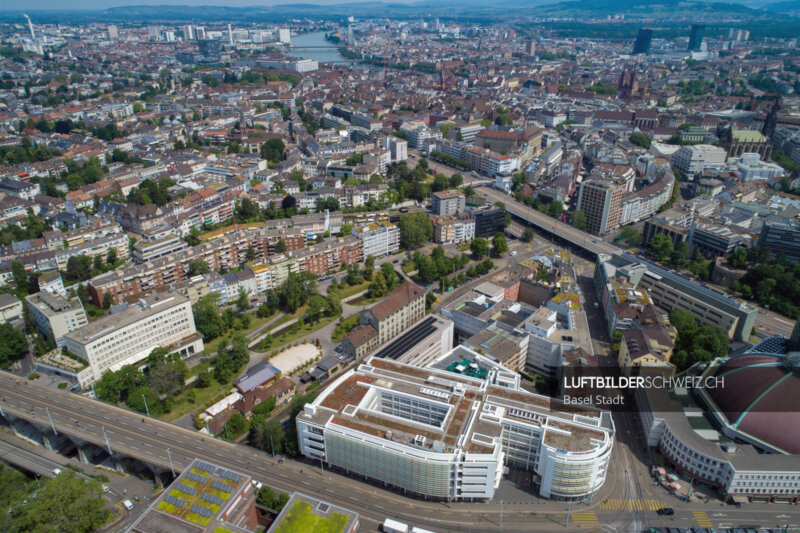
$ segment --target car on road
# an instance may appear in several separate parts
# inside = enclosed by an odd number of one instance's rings
[[[55,476],[59,476],[62,472],[63,471],[59,468],[54,468],[52,471]]]
[[[511,251],[510,254],[510,256],[514,256],[517,255],[517,251]]]
[[[665,508],[661,508],[656,511],[658,515],[666,516],[670,516],[674,514],[674,509],[666,507]]]
[[[109,489],[108,485],[103,485],[103,492],[105,493],[109,493],[110,491],[110,487]]]
[[[132,510],[134,506],[130,499],[125,499],[124,501],[123,499],[122,505],[129,511],[131,511]]]

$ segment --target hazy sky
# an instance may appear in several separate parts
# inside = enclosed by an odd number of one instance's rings
[[[61,0],[1,0],[0,5],[0,11],[29,10],[71,9],[75,10],[86,9],[98,10],[112,7],[128,5],[194,5],[233,6],[237,7],[255,5],[263,6],[300,3],[315,4],[331,4],[348,3],[359,0],[270,0],[265,1],[251,0],[71,0],[67,1]],[[410,0],[392,0],[392,3],[410,3]]]

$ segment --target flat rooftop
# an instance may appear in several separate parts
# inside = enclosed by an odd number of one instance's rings
[[[255,489],[249,476],[208,463],[196,460],[170,485],[164,490],[139,519],[128,529],[129,533],[200,533],[208,531],[228,531],[232,533],[249,533],[249,529],[242,528],[225,519],[238,519],[243,512]]]
[[[336,426],[430,452],[452,454],[460,452],[490,454],[500,450],[503,419],[519,424],[530,424],[544,430],[544,443],[569,452],[584,452],[593,450],[601,443],[613,437],[609,413],[592,408],[566,405],[548,397],[493,384],[495,370],[471,366],[468,362],[445,359],[435,362],[435,367],[421,368],[371,356],[365,363],[343,375],[299,416],[308,421],[331,429]],[[406,397],[434,413],[425,423],[383,411],[381,398],[386,394]]]

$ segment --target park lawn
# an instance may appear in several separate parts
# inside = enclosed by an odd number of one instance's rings
[[[353,329],[359,324],[360,317],[360,313],[356,313],[341,321],[341,322],[334,331],[331,336],[331,340],[337,344]]]
[[[328,517],[322,517],[311,513],[311,506],[308,502],[298,501],[291,508],[276,529],[274,533],[303,533],[307,532],[322,533],[339,533],[343,532],[348,520],[346,516],[339,513],[333,513]]]
[[[339,289],[338,294],[339,292],[340,301],[344,300],[354,295],[367,289],[372,282],[366,280],[361,283],[351,286],[349,285],[344,288]]]
[[[266,351],[274,350],[286,344],[289,344],[325,327],[338,319],[341,315],[340,314],[332,317],[325,317],[319,320],[315,324],[314,322],[306,324],[298,330],[293,325],[291,330],[278,336],[274,337],[272,346]]]
[[[170,412],[163,414],[160,418],[169,421],[173,421],[189,413],[195,408],[202,405],[225,390],[231,387],[234,380],[239,377],[237,375],[224,384],[220,384],[216,379],[212,379],[210,386],[203,388],[197,388],[190,386],[186,388],[175,397],[173,406]],[[189,392],[193,387],[196,391],[196,400],[194,403],[190,401]]]

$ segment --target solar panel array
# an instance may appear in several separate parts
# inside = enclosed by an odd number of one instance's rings
[[[232,488],[228,485],[218,481],[213,481],[211,485],[212,488],[219,490],[223,492],[228,493],[232,492]]]
[[[234,473],[227,470],[220,469],[217,473],[221,477],[228,480],[238,483],[240,481],[241,477],[238,475]]]
[[[225,502],[224,501],[223,499],[211,494],[205,493],[202,495],[202,499],[209,502],[214,504],[221,505]]]
[[[376,355],[377,358],[386,358],[396,360],[403,354],[420,342],[424,338],[431,334],[436,329],[434,325],[437,319],[433,317],[428,317],[421,323],[401,336],[390,344],[379,351]]]
[[[173,496],[168,495],[164,497],[164,501],[165,501],[180,508],[184,508],[186,504],[186,502],[185,501]]]
[[[197,462],[196,465],[197,468],[206,472],[213,473],[216,469],[216,467],[206,463],[202,462]]]
[[[206,518],[211,518],[214,516],[214,512],[212,510],[196,505],[191,505],[190,510]]]
[[[185,485],[181,483],[176,486],[176,488],[182,492],[193,496],[197,494],[197,490],[189,486]]]
[[[206,483],[207,479],[206,477],[200,475],[193,472],[188,472],[186,475],[187,478],[193,481],[200,483]]]

